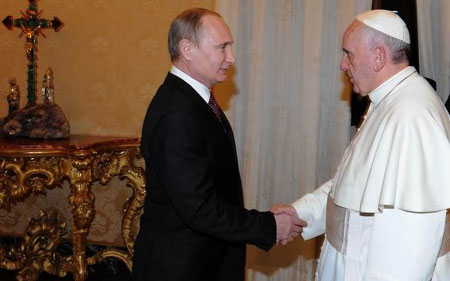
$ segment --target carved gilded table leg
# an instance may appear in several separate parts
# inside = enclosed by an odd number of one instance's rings
[[[72,232],[73,254],[73,270],[74,280],[79,281],[84,281],[87,277],[87,269],[86,246],[90,227],[95,215],[95,205],[94,207],[95,197],[91,191],[92,179],[92,175],[90,167],[93,158],[92,155],[75,155],[72,160],[72,164],[70,169],[71,193],[69,196],[69,202],[72,208],[73,222]]]
[[[136,235],[133,231],[133,227],[139,218],[144,204],[145,194],[145,174],[144,169],[135,165],[135,160],[141,158],[140,148],[131,148],[133,149],[122,150],[111,153],[104,153],[97,156],[93,166],[93,170],[95,177],[103,185],[108,183],[112,177],[118,175],[121,180],[128,180],[127,184],[132,190],[132,196],[128,198],[124,206],[124,216],[122,222],[122,238],[127,248],[127,252],[114,248],[108,248],[99,252],[93,256],[88,258],[88,264],[91,265],[104,260],[105,258],[112,257],[122,260],[127,266],[130,271],[132,270],[132,261],[134,245]]]
[[[0,209],[11,211],[11,206],[23,201],[31,195],[46,194],[46,190],[61,186],[64,181],[68,180],[70,184],[70,194],[68,198],[73,218],[72,234],[73,255],[63,256],[55,251],[65,230],[64,225],[57,220],[56,216],[50,217],[45,213],[41,213],[41,217],[36,220],[32,220],[26,234],[25,241],[20,247],[0,247],[0,268],[19,271],[18,280],[31,281],[36,279],[42,271],[63,277],[71,271],[76,281],[84,281],[87,277],[87,266],[111,257],[121,259],[131,271],[134,243],[136,235],[133,230],[143,207],[145,195],[145,184],[144,169],[135,165],[135,160],[140,158],[140,140],[136,138],[102,137],[90,136],[72,136],[68,139],[47,141],[28,139],[12,139],[0,137]],[[95,216],[95,197],[91,190],[93,182],[98,182],[105,186],[114,176],[119,176],[120,180],[128,179],[127,185],[134,192],[125,204],[122,225],[122,236],[128,251],[112,248],[108,248],[90,257],[86,257],[86,249],[89,230]]]
[[[133,256],[136,233],[133,233],[133,228],[140,216],[144,203],[146,193],[145,188],[145,172],[143,168],[134,166],[134,160],[140,157],[140,151],[137,149],[129,152],[129,165],[122,167],[120,175],[120,180],[128,179],[127,186],[133,189],[133,195],[126,201],[124,208],[124,215],[122,223],[122,236],[131,258]],[[131,271],[131,263],[129,268]]]

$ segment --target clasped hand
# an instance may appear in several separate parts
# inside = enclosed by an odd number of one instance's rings
[[[274,214],[277,228],[277,243],[280,244],[285,245],[292,240],[301,233],[303,232],[303,227],[307,227],[307,223],[303,220],[299,218],[295,209],[293,206],[285,204],[277,204],[272,207],[270,211]]]

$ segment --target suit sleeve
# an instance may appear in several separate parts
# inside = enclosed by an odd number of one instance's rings
[[[329,180],[321,186],[311,193],[307,194],[293,203],[292,205],[296,210],[299,217],[307,222],[308,226],[303,229],[302,236],[304,240],[310,239],[325,233],[326,225],[326,207],[328,195],[331,189],[332,184],[332,180]]]
[[[198,119],[187,112],[171,112],[162,117],[157,123],[152,137],[151,152],[157,166],[158,174],[171,203],[180,217],[190,228],[210,236],[232,242],[240,242],[252,244],[265,250],[269,249],[276,243],[276,224],[273,214],[269,212],[259,212],[255,210],[248,210],[241,207],[228,204],[219,198],[215,190],[213,178],[211,174],[213,164],[208,154],[206,142],[198,125]]]

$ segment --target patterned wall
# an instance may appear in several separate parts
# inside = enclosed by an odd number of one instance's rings
[[[214,8],[215,0],[78,0],[74,1],[60,0],[40,0],[38,10],[44,10],[43,18],[52,19],[55,15],[66,24],[58,34],[51,30],[44,31],[48,39],[39,38],[38,53],[38,89],[42,88],[42,78],[48,66],[54,70],[55,100],[63,109],[70,122],[72,134],[106,135],[111,136],[139,136],[143,119],[148,103],[163,80],[171,65],[166,45],[166,38],[171,20],[184,9],[195,7]],[[93,186],[96,197],[97,214],[89,238],[95,241],[119,243],[118,229],[121,223],[122,205],[129,192],[121,181],[114,181],[107,187]],[[26,60],[24,48],[25,38],[19,39],[19,30],[10,31],[0,25],[0,116],[5,116],[7,112],[6,97],[9,79],[16,78],[21,90],[23,106],[26,98]],[[68,197],[68,188],[66,184],[63,189],[50,191],[47,197],[34,197],[13,208],[11,214],[0,209],[0,232],[21,233],[25,228],[30,214],[37,215],[38,208],[58,209],[64,220],[70,222],[70,214],[66,200],[60,200]],[[29,2],[25,0],[0,0],[0,20],[9,15],[20,17],[20,10],[25,11]],[[25,208],[26,214],[21,213]]]
[[[64,110],[71,124],[72,134],[128,136],[139,136],[142,120],[149,101],[170,67],[170,60],[167,51],[166,37],[171,20],[181,11],[188,8],[197,6],[214,9],[214,0],[81,0],[74,1],[58,0],[42,0],[38,2],[38,10],[44,10],[43,17],[50,19],[56,16],[66,24],[58,34],[51,30],[44,31],[48,39],[39,38],[38,63],[38,88],[42,88],[42,77],[49,65],[54,71],[56,101]],[[19,30],[10,31],[0,25],[0,116],[5,116],[7,106],[5,97],[8,86],[8,79],[16,77],[21,89],[22,97],[26,97],[26,61],[24,49],[25,38],[19,39]],[[0,0],[0,19],[9,15],[20,17],[20,10],[25,11],[28,4],[27,0]]]

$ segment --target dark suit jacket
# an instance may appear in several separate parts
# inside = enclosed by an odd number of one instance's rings
[[[234,281],[244,280],[245,254],[245,243],[249,243],[266,250],[270,249],[276,242],[276,225],[272,213],[244,209],[241,183],[233,134],[224,114],[222,125],[208,105],[192,87],[181,79],[169,73],[151,102],[144,121],[142,136],[142,152],[146,162],[147,195],[135,248],[133,267],[133,280],[138,281],[180,280],[209,281],[219,280]]]

